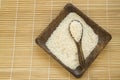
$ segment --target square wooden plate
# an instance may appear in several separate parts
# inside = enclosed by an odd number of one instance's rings
[[[48,26],[36,39],[36,43],[41,47],[56,60],[65,68],[70,72],[76,77],[78,78],[81,77],[81,76],[89,66],[95,59],[100,52],[102,49],[103,51],[103,49],[111,39],[112,38],[110,34],[103,29],[101,27],[88,17],[86,15],[73,5],[69,3],[68,3],[55,19],[51,22]],[[74,12],[80,16],[93,30],[98,36],[99,38],[98,43],[97,45],[87,58],[86,57],[85,62],[82,66],[78,66],[75,70],[73,70],[69,68],[65,65],[54,55],[52,53],[47,47],[45,44],[50,36],[51,36],[52,33],[63,19],[71,12]]]

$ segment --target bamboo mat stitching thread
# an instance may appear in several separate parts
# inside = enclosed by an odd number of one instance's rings
[[[19,0],[15,0],[17,1],[16,4],[16,14],[14,26],[14,37],[13,50],[12,58],[11,69],[10,76],[10,80],[12,80],[13,70],[14,63],[15,53],[16,41],[16,30],[17,24],[18,12],[18,6]]]
[[[109,30],[108,19],[109,15],[108,17],[108,0],[106,0],[106,19],[107,17],[106,21],[108,30]],[[109,80],[111,80],[110,77],[110,57],[108,52],[108,72]]]
[[[32,72],[30,71],[32,71],[32,67],[33,57],[33,53],[34,41],[34,34],[35,22],[35,16],[36,4],[36,0],[34,0],[34,4],[33,2],[34,8],[33,20],[32,27],[32,48],[31,53],[31,57],[30,61],[31,59],[30,65],[30,69],[29,80],[31,80],[31,76]]]

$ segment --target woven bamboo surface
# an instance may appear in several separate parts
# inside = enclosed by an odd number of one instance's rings
[[[120,0],[0,0],[0,80],[120,80]],[[67,71],[52,58],[41,48],[38,47],[35,42],[35,39],[47,26],[58,14],[60,11],[64,6],[67,2],[71,2],[92,19],[106,30],[111,33],[112,37],[113,37],[111,41],[92,64],[82,77],[78,79],[75,78]]]

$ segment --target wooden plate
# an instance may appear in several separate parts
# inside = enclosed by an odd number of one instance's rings
[[[82,76],[82,75],[89,66],[94,60],[100,52],[102,49],[103,51],[103,49],[111,39],[112,38],[110,34],[103,29],[101,27],[88,17],[82,12],[77,8],[71,4],[69,2],[59,14],[49,25],[36,39],[36,43],[41,47],[56,60],[65,68],[70,72],[76,77],[78,78]],[[54,55],[52,53],[47,47],[45,44],[48,39],[51,35],[52,33],[63,19],[71,12],[74,12],[78,14],[78,15],[82,17],[82,18],[93,30],[98,36],[99,38],[98,43],[97,45],[87,58],[84,60],[85,62],[83,65],[79,66],[74,70],[71,69],[65,65]],[[79,56],[79,60],[80,60],[82,56]],[[81,53],[80,51],[79,54]]]

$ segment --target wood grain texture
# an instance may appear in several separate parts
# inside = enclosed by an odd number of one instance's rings
[[[1,1],[0,8],[0,80],[53,80],[120,80],[120,53],[119,55],[120,49],[120,13],[120,1],[118,0],[51,0],[0,0]],[[67,2],[70,2],[77,6],[77,7],[97,23],[113,35],[111,36],[113,37],[111,41],[92,64],[82,77],[83,78],[77,79],[75,78],[71,75],[60,65],[54,60],[45,53],[43,49],[40,48],[36,45],[34,39],[35,41],[36,35],[37,37],[57,15]]]

